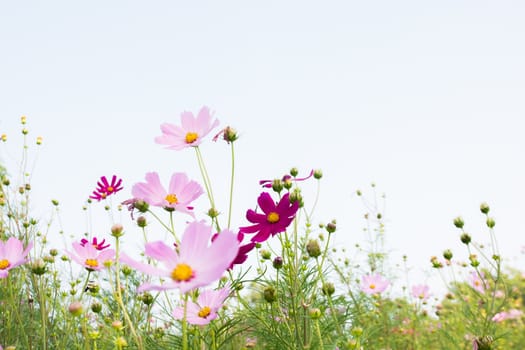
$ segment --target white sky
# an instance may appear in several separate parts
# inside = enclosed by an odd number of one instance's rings
[[[523,223],[525,188],[524,182],[525,118],[525,3],[518,1],[444,1],[210,1],[206,2],[144,1],[25,1],[0,3],[0,133],[6,132],[12,142],[19,137],[19,115],[28,115],[30,136],[44,136],[44,144],[39,155],[33,181],[37,209],[46,210],[50,197],[61,200],[64,229],[73,234],[87,230],[80,208],[100,175],[116,173],[125,179],[126,190],[118,199],[128,199],[132,184],[143,179],[145,172],[157,170],[166,181],[173,171],[186,171],[199,180],[193,152],[169,152],[153,142],[162,122],[178,123],[180,112],[208,105],[223,124],[239,129],[236,224],[245,225],[244,212],[255,205],[261,178],[275,178],[295,165],[305,173],[311,168],[321,168],[325,174],[317,220],[338,219],[337,243],[349,246],[362,241],[363,207],[353,193],[376,181],[378,190],[387,194],[387,242],[397,256],[406,253],[415,269],[429,267],[429,257],[447,248],[463,252],[451,219],[461,214],[475,238],[487,241],[478,204],[487,200],[492,208],[501,250],[509,259],[518,255],[525,241]],[[203,145],[210,171],[220,177],[213,181],[218,187],[228,158],[226,145]],[[18,156],[19,150],[11,141],[0,155],[7,163]]]

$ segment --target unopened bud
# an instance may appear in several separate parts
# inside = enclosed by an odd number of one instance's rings
[[[229,126],[227,126],[224,130],[223,135],[223,139],[228,143],[236,141],[238,139],[238,135],[236,130],[233,128]]]
[[[69,305],[68,310],[73,316],[80,316],[83,312],[83,307],[81,303],[77,301],[73,302]]]
[[[463,233],[460,237],[461,242],[467,245],[471,242],[471,236],[467,233]]]
[[[261,254],[262,259],[267,260],[269,260],[271,257],[271,252],[265,249],[260,251],[260,256]]]
[[[333,221],[331,222],[326,225],[326,229],[329,234],[334,233],[336,230],[336,225],[335,221]]]
[[[215,217],[219,216],[219,212],[215,207],[214,209],[213,207],[209,209],[207,213],[208,216],[213,219],[213,218],[217,218]]]
[[[453,222],[456,227],[462,229],[464,225],[464,222],[462,218],[460,217],[456,217]]]
[[[269,303],[275,302],[277,299],[276,291],[274,287],[270,286],[266,288],[265,288],[263,292],[263,296],[266,302],[267,301]]]
[[[39,258],[38,257],[31,265],[31,272],[36,275],[41,275],[45,274],[47,270],[46,265],[43,259]]]
[[[333,284],[328,282],[323,284],[322,289],[323,294],[329,296],[333,295],[335,291],[335,288]]]
[[[314,178],[318,180],[322,178],[323,174],[322,170],[318,169],[316,169],[313,174]]]
[[[139,212],[143,213],[147,212],[149,208],[149,204],[143,200],[138,200],[133,203],[134,208],[138,210]]]
[[[292,177],[296,177],[298,175],[299,171],[296,167],[294,167],[290,169],[290,174]]]
[[[317,319],[321,318],[322,314],[321,310],[318,308],[313,308],[309,310],[309,314],[311,319],[317,320]]]
[[[310,257],[316,258],[320,256],[321,254],[321,249],[317,240],[312,239],[307,243],[306,248],[307,252]]]
[[[488,214],[488,213],[490,209],[489,205],[485,202],[481,203],[480,207],[480,211],[484,214]]]
[[[273,261],[273,266],[275,269],[279,269],[282,268],[283,264],[283,260],[282,257],[278,256],[279,257],[275,257]]]
[[[100,303],[96,302],[91,305],[91,310],[95,313],[100,313],[102,310],[102,305]]]
[[[122,236],[123,234],[123,226],[120,224],[114,224],[111,228],[111,234],[112,236],[117,238]]]
[[[121,336],[120,336],[115,339],[115,344],[118,350],[119,349],[123,347],[127,347],[128,345],[128,344],[125,338]]]
[[[487,217],[486,224],[491,229],[495,227],[495,220],[493,218],[489,217],[488,219]]]
[[[37,145],[41,145],[43,140],[44,139],[40,136],[39,135],[36,139],[36,143]]]
[[[147,221],[145,217],[143,216],[139,216],[136,221],[138,226],[142,228],[146,227],[147,225]]]
[[[7,140],[7,135],[6,134],[2,134],[1,137],[0,137],[3,142],[6,142]]]
[[[447,260],[451,260],[453,256],[452,250],[448,249],[443,252],[443,257]]]
[[[280,193],[284,187],[282,182],[281,179],[274,179],[272,183],[272,188],[275,192]]]

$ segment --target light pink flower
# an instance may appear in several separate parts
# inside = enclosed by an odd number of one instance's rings
[[[390,283],[389,281],[385,279],[379,274],[372,275],[366,275],[362,277],[361,290],[365,293],[370,295],[373,294],[378,294],[383,292],[386,290]]]
[[[191,203],[204,193],[202,187],[195,181],[189,180],[186,174],[182,173],[174,173],[171,177],[168,189],[167,191],[160,183],[159,175],[155,172],[150,172],[145,175],[146,183],[136,183],[132,188],[132,194],[135,199],[142,200],[151,205],[166,208],[193,215]]]
[[[181,114],[181,126],[165,123],[161,125],[162,135],[155,138],[155,142],[166,146],[166,148],[174,150],[180,150],[185,148],[198,146],[202,141],[202,140],[211,130],[219,125],[219,122],[216,118],[212,123],[212,117],[208,108],[209,107],[202,107],[196,118],[193,114],[194,113],[186,111]]]
[[[32,246],[32,242],[30,242],[24,250],[23,243],[15,237],[10,237],[6,242],[0,241],[0,278],[6,278],[10,270],[18,266],[27,262],[26,258],[28,253]]]
[[[506,311],[500,312],[496,314],[493,316],[492,321],[497,323],[501,322],[505,320],[514,319],[518,319],[522,317],[523,313],[521,310],[516,309],[512,309],[507,312]]]
[[[113,260],[115,255],[115,250],[111,249],[98,250],[96,247],[91,244],[82,245],[82,243],[76,242],[71,243],[75,252],[67,252],[71,258],[73,260],[84,267],[89,271],[96,271],[101,270],[104,266],[105,262]]]
[[[196,303],[191,301],[187,303],[186,317],[186,321],[191,324],[198,325],[205,325],[209,323],[217,317],[217,313],[223,305],[224,301],[230,294],[230,289],[226,287],[219,290],[206,290],[201,292],[198,297]],[[177,307],[173,312],[174,319],[182,320],[184,316],[184,307]]]
[[[471,286],[476,290],[481,293],[484,293],[485,289],[486,281],[483,275],[478,274],[475,270],[470,273],[470,278],[469,278]]]
[[[123,253],[120,260],[131,267],[148,274],[162,277],[168,280],[161,285],[144,284],[139,287],[139,292],[150,290],[163,290],[179,288],[182,293],[207,285],[219,279],[230,265],[237,255],[239,244],[236,234],[228,230],[223,230],[211,243],[212,229],[202,221],[189,223],[183,235],[180,245],[175,250],[161,241],[147,243],[145,247],[145,255],[157,260],[162,264],[157,267],[135,261]]]
[[[412,287],[412,295],[413,297],[418,298],[422,300],[427,300],[430,296],[429,290],[429,286],[427,285],[416,285]]]

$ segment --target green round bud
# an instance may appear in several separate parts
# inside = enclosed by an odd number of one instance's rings
[[[455,218],[453,222],[456,227],[462,229],[464,225],[464,222],[462,218],[458,216],[458,217]]]
[[[120,224],[114,224],[111,228],[111,234],[112,236],[117,238],[122,236],[123,234],[123,226]]]
[[[274,287],[270,286],[266,288],[265,288],[263,292],[263,294],[264,300],[268,302],[269,303],[275,302],[277,299],[276,291]]]
[[[102,305],[100,303],[96,302],[92,304],[91,307],[92,312],[96,313],[100,313],[102,310]]]
[[[134,271],[127,265],[125,265],[121,267],[121,270],[124,275],[127,276],[132,275],[130,274]]]
[[[216,208],[210,208],[207,213],[208,216],[213,219],[219,216],[220,213],[219,212]]]
[[[80,302],[76,301],[74,302],[73,302],[69,305],[68,310],[73,316],[80,316],[83,312],[83,306]]]
[[[453,256],[452,250],[448,249],[443,252],[443,257],[447,260],[451,260]]]
[[[267,260],[269,260],[271,257],[271,252],[265,249],[264,249],[260,251],[260,256],[261,254],[262,259]]]
[[[461,242],[467,245],[471,242],[471,236],[467,233],[463,233],[460,237]]]
[[[488,213],[490,210],[490,208],[488,204],[484,202],[482,203],[481,203],[480,207],[480,211],[484,214],[488,214]]]
[[[306,248],[307,252],[310,257],[316,258],[320,256],[322,252],[318,241],[314,239],[310,239],[306,246]]]
[[[336,226],[335,221],[333,221],[329,223],[325,226],[327,232],[330,234],[335,232],[336,230]]]
[[[143,216],[139,216],[136,221],[138,226],[142,228],[146,227],[147,225],[147,219]]]
[[[272,188],[274,192],[280,193],[284,187],[282,180],[278,179],[274,179],[272,183]]]
[[[290,174],[292,177],[296,177],[298,175],[299,171],[296,167],[294,167],[290,169]]]
[[[274,258],[273,262],[273,266],[275,269],[279,269],[282,268],[283,264],[283,258],[279,256],[278,256]]]
[[[316,169],[313,174],[314,178],[318,180],[322,178],[323,174],[322,170],[318,169]]]
[[[309,310],[309,315],[311,319],[316,320],[320,319],[322,315],[322,311],[318,308],[313,308]]]
[[[142,301],[144,304],[149,306],[150,305],[154,302],[154,297],[148,292],[144,292],[142,296]]]
[[[45,274],[47,271],[46,265],[43,259],[39,258],[38,257],[31,265],[31,272],[36,275],[40,275],[38,276]]]
[[[133,203],[134,208],[138,210],[139,212],[144,213],[148,211],[149,209],[149,204],[146,202],[142,200],[138,200]]]
[[[333,283],[326,282],[328,283],[324,283],[322,287],[322,293],[325,295],[329,296],[333,295],[335,291],[335,287]]]
[[[488,219],[487,217],[486,223],[488,227],[492,229],[493,228],[495,227],[495,220],[493,218],[489,217]]]

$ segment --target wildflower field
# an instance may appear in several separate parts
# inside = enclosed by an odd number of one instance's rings
[[[299,349],[474,349],[525,349],[524,305],[525,275],[505,262],[498,249],[495,220],[487,203],[480,203],[478,220],[484,222],[485,232],[468,232],[468,225],[462,217],[451,218],[451,228],[457,230],[457,245],[430,257],[428,263],[442,279],[446,294],[438,294],[422,281],[396,278],[384,244],[385,220],[380,208],[367,206],[364,215],[368,239],[354,249],[333,246],[334,235],[340,235],[336,218],[316,218],[315,207],[325,205],[319,186],[324,176],[320,169],[289,169],[271,179],[235,179],[235,152],[242,152],[242,139],[233,127],[221,124],[206,106],[195,112],[183,112],[179,119],[160,125],[159,135],[152,140],[140,140],[159,144],[159,152],[166,152],[175,159],[180,152],[195,152],[194,166],[202,176],[193,180],[181,167],[166,175],[147,168],[142,182],[130,183],[111,170],[89,184],[83,184],[86,194],[84,212],[90,213],[89,220],[108,223],[104,232],[87,232],[71,239],[64,235],[62,244],[48,239],[60,221],[60,198],[52,199],[53,217],[47,221],[36,217],[31,210],[32,178],[31,152],[44,141],[28,132],[26,116],[21,118],[20,135],[1,135],[3,146],[16,137],[23,138],[21,169],[1,168],[0,210],[0,343],[3,349]],[[209,178],[204,149],[227,145],[221,180]],[[259,187],[260,193],[242,218],[231,217],[236,194],[247,186]],[[214,198],[214,186],[219,183],[228,187],[228,198]],[[141,237],[142,249],[134,252],[127,239],[130,235]],[[364,200],[375,195],[374,191],[357,191],[356,195]],[[462,261],[453,256],[456,251],[465,251],[469,260]],[[479,234],[491,238],[488,246],[477,243]],[[206,198],[207,207],[196,207],[198,198]]]

